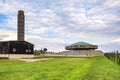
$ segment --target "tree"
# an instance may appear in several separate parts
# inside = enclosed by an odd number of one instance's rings
[[[42,49],[44,50],[45,53],[47,50],[47,48]]]

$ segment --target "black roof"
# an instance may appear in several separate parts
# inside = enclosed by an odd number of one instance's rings
[[[26,41],[0,41],[0,43],[9,42],[24,42],[32,45],[35,45],[31,43]]]

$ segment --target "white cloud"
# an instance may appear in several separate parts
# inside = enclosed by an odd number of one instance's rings
[[[112,41],[112,42],[120,44],[120,38],[118,38]]]
[[[0,40],[3,41],[13,40],[17,40],[17,35],[15,31],[5,30],[0,30]]]
[[[120,21],[120,17],[118,17],[119,13],[118,6],[119,8],[120,1],[118,0],[108,0],[104,1],[98,0],[89,1],[85,0],[86,1],[76,0],[72,0],[66,1],[68,0],[62,0],[58,1],[54,0],[51,1],[45,0],[41,2],[41,0],[37,0],[33,2],[32,0],[25,0],[27,1],[21,0],[7,0],[4,2],[0,1],[0,14],[3,14],[8,17],[7,18],[3,24],[1,25],[0,26],[1,29],[0,32],[2,35],[7,35],[11,36],[16,35],[16,31],[15,31],[17,27],[17,11],[20,9],[24,9],[26,18],[25,16],[26,22],[25,20],[26,36],[26,40],[33,40],[33,42],[38,42],[34,44],[39,48],[40,48],[42,44],[43,46],[48,47],[47,46],[53,50],[53,49],[58,50],[62,50],[63,46],[60,45],[64,44],[62,45],[66,44],[66,40],[67,41],[70,43],[75,42],[73,41],[85,40],[89,41],[90,40],[100,43],[110,42],[109,40],[113,40],[119,37],[119,33],[118,33],[120,30],[118,22]],[[2,37],[0,40],[11,40],[12,38],[13,37]],[[99,42],[96,41],[98,38],[98,41],[102,40],[103,41]],[[16,39],[16,36],[12,39]],[[55,35],[57,36],[53,37],[51,37]],[[36,35],[38,38],[38,39],[35,37]],[[9,32],[9,28],[11,31]],[[116,28],[113,27],[116,26]],[[11,33],[10,34],[6,34],[9,33]],[[36,38],[31,38],[34,37]]]
[[[36,38],[31,37],[31,38],[26,39],[28,40],[28,41],[33,43],[34,45],[35,43],[35,49],[40,49],[43,48],[41,49],[46,48],[49,50],[47,51],[53,51],[58,52],[64,50],[66,49],[64,49],[67,44],[69,44],[69,43],[59,38],[55,39],[39,38],[36,37]]]

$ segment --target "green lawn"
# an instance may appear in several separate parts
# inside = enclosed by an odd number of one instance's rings
[[[120,66],[119,66],[113,62],[104,57],[95,57],[91,58],[55,58],[51,60],[46,61],[42,61],[38,62],[28,63],[20,61],[8,60],[0,60],[0,80],[120,80]]]

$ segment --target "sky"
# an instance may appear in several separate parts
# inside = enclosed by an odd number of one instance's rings
[[[0,0],[0,41],[6,41],[17,40],[17,18],[18,10],[23,10],[25,14],[25,40],[34,44],[35,48],[36,49],[47,48],[49,52],[50,51],[56,51],[54,52],[64,51],[65,46],[67,46],[74,43],[82,41],[98,45],[98,49],[104,51],[102,52],[116,51],[116,50],[120,51],[120,5],[120,0],[69,0]]]

